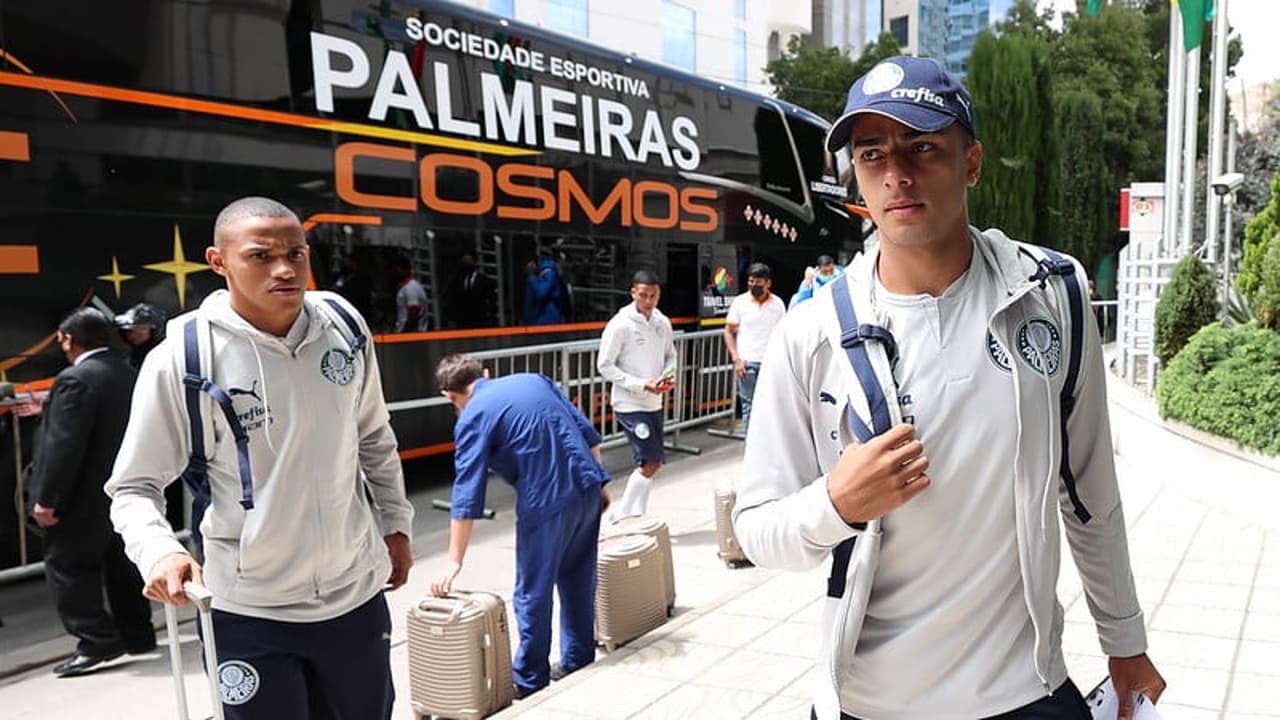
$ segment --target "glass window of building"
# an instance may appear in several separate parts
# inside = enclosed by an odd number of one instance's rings
[[[588,38],[588,0],[546,0],[546,22],[549,27],[562,32],[582,38]]]
[[[890,19],[889,26],[890,31],[900,46],[904,48],[908,46],[910,42],[909,21],[909,16],[904,15]]]
[[[662,2],[663,61],[668,64],[691,72],[696,70],[696,14],[693,9],[668,0]]]
[[[508,17],[514,17],[514,0],[488,0],[488,8],[490,12]]]
[[[746,21],[746,0],[734,0],[734,15],[736,20],[742,21]]]
[[[739,86],[746,87],[747,75],[747,40],[746,31],[742,29],[735,29],[734,36],[735,80]]]

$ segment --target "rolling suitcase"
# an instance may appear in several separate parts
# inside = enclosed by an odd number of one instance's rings
[[[657,541],[659,551],[663,561],[663,567],[666,584],[666,599],[668,614],[674,609],[676,595],[670,536],[667,524],[661,520],[640,516],[632,516],[617,521],[601,533],[604,538],[628,534],[640,534],[652,537]]]
[[[718,553],[720,558],[728,567],[732,568],[751,565],[736,537],[732,523],[732,513],[736,500],[736,491],[717,488],[715,492],[715,524],[719,548]]]
[[[595,602],[595,639],[609,652],[663,624],[667,619],[667,594],[663,562],[657,541],[648,535],[629,534],[612,536],[602,540],[599,546],[597,564],[597,586]]]
[[[218,678],[219,674],[211,611],[212,596],[206,588],[189,581],[183,584],[184,593],[197,609],[202,631],[202,641],[206,672],[215,720],[224,720],[224,712]],[[164,605],[171,669],[174,680],[180,720],[189,720],[189,715],[183,669],[181,643],[178,632],[178,624],[176,607],[167,603]]]
[[[488,593],[455,591],[444,597],[427,597],[410,607],[407,619],[411,707],[416,717],[432,715],[463,720],[477,720],[507,707],[514,699],[511,649],[505,603],[501,597]]]

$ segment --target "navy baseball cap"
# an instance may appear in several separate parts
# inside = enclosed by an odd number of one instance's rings
[[[935,132],[957,122],[976,138],[976,120],[972,98],[961,82],[934,59],[905,56],[897,56],[882,61],[852,84],[843,114],[830,129],[826,141],[827,151],[834,152],[848,145],[857,116],[866,113],[880,114],[921,132]]]

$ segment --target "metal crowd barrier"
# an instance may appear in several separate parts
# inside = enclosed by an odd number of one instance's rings
[[[676,386],[664,399],[664,432],[668,434],[667,446],[672,449],[696,454],[698,449],[680,445],[680,431],[722,419],[728,420],[730,429],[735,428],[736,381],[721,330],[676,333],[674,340],[676,355]],[[522,372],[542,373],[555,381],[599,431],[604,449],[627,442],[608,405],[608,384],[596,369],[600,340],[580,341],[517,347],[470,353],[488,367],[491,378]],[[447,399],[439,395],[388,403],[388,411],[395,412],[448,405]]]
[[[720,420],[727,420],[729,437],[735,437],[736,384],[733,367],[723,342],[722,331],[718,330],[677,333],[674,339],[676,354],[676,386],[664,399],[666,446],[672,450],[697,454],[700,449],[680,444],[681,431]],[[608,385],[596,369],[600,340],[565,342],[476,352],[471,355],[484,362],[493,377],[522,372],[539,372],[554,380],[591,421],[602,436],[602,447],[607,448],[624,444],[626,440],[609,406]],[[43,562],[29,556],[25,532],[26,519],[22,501],[24,485],[20,421],[11,411],[17,482],[13,506],[20,545],[18,566],[0,569],[0,584],[43,573]],[[448,400],[438,394],[427,397],[388,403],[388,409],[393,412],[448,405]],[[26,397],[0,401],[10,407]]]

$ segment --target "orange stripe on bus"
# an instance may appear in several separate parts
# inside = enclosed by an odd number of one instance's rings
[[[521,156],[538,155],[541,151],[387,127],[341,121],[171,95],[7,72],[0,72],[0,85],[28,88],[115,101],[232,118],[237,120],[256,121],[322,131],[369,137],[506,156]]]
[[[400,450],[399,453],[401,460],[409,460],[452,452],[454,448],[454,442],[446,442],[410,449]]]
[[[34,245],[0,245],[0,274],[39,274],[40,270],[38,247]]]
[[[21,162],[30,162],[29,136],[25,133],[0,131],[0,160],[9,160]]]

